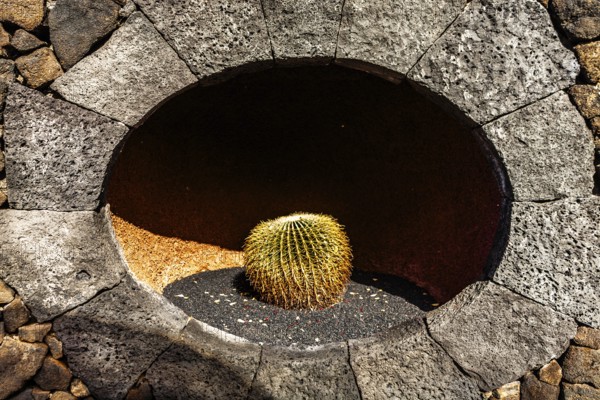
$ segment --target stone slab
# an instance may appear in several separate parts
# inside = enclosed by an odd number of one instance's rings
[[[209,0],[137,0],[136,2],[178,53],[201,79],[246,64],[272,62],[271,47],[260,1],[256,0],[237,1],[227,0],[216,2]]]
[[[343,0],[262,0],[268,29],[276,62],[288,63],[296,59],[313,62],[317,60],[326,63],[334,58],[342,10]]]
[[[568,199],[543,203],[513,203],[509,239],[503,258],[493,276],[493,280],[540,303],[545,304],[582,322],[596,328],[600,328],[600,314],[597,309],[600,302],[600,231],[597,226],[600,219],[600,198],[592,197],[583,199]]]
[[[466,4],[467,0],[384,0],[380,1],[364,0],[345,0],[336,58],[336,62],[356,67],[355,60],[374,64],[405,75],[410,69],[459,14]]]
[[[177,398],[186,399],[246,399],[250,391],[251,385],[259,364],[261,350],[260,346],[227,334],[198,321],[191,319],[177,342],[156,361],[146,373],[146,378],[153,389],[153,393],[156,398],[165,399]]]
[[[5,123],[6,169],[10,202],[12,208],[21,209],[41,209],[62,211],[83,210],[94,210],[99,206],[102,194],[102,188],[110,164],[115,154],[115,149],[129,130],[124,125],[64,101],[51,98],[18,84],[11,84],[4,115]]]
[[[109,231],[110,222],[107,209],[100,213],[90,212],[68,212],[7,210],[0,210],[0,276],[21,295],[33,314],[40,322],[49,320],[89,300],[102,290],[116,285],[125,273],[126,267],[117,249],[116,241]]]
[[[79,62],[50,86],[66,99],[94,111],[132,126],[137,124],[152,110],[169,97],[198,81],[186,65],[155,29],[151,23],[139,12],[135,12],[127,20],[110,38],[101,48]]]
[[[383,335],[365,339],[349,341],[350,360],[363,400],[391,399],[420,399],[424,400],[453,399],[475,400],[481,398],[477,385],[460,371],[440,346],[429,337],[422,321],[413,320],[391,330]]]
[[[85,382],[93,397],[104,399],[122,399],[144,371],[146,371],[158,356],[166,350],[179,335],[185,326],[187,319],[185,314],[147,286],[138,282],[128,275],[120,285],[99,295],[87,303],[56,319],[54,323],[54,330],[63,344],[64,353],[75,376]]]
[[[573,53],[564,47],[559,40],[546,10],[535,0],[506,1],[502,0],[474,0],[435,44],[428,51],[408,75],[417,86],[458,116],[473,124],[483,124],[574,84],[580,68]]]
[[[454,299],[428,314],[427,321],[431,335],[460,366],[477,381],[482,390],[491,390],[505,383],[517,380],[529,370],[537,369],[552,359],[558,358],[568,347],[570,339],[575,336],[577,325],[573,319],[512,292],[501,286],[488,281],[473,284],[465,289]]]
[[[254,387],[261,390],[251,393],[250,398],[255,400],[264,399],[264,394],[259,391],[268,392],[269,398],[285,400],[294,398],[303,399],[337,399],[342,400],[361,399],[358,389],[349,361],[348,348],[346,343],[333,343],[319,348],[298,349],[268,346],[264,347],[261,359],[261,363],[256,376]]]
[[[594,184],[593,177],[594,145],[592,135],[583,118],[569,100],[569,96],[562,91],[496,120],[482,127],[483,133],[494,145],[505,166],[512,185],[514,200],[519,201],[530,201],[551,200],[567,197],[585,197],[591,195]]]

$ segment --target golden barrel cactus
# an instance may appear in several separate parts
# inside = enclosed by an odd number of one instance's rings
[[[291,215],[259,223],[245,240],[244,253],[247,277],[253,287],[259,294],[262,300],[286,309],[316,309],[328,307],[342,300],[351,274],[352,253],[348,238],[342,226],[331,216],[319,214],[296,213]]]

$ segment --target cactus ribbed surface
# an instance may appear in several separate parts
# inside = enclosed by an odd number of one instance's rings
[[[259,223],[251,232],[244,245],[244,252],[247,276],[251,284],[264,301],[286,309],[296,308],[313,309],[324,308],[341,301],[351,274],[352,267],[351,263],[352,257],[349,241],[343,227],[331,216],[319,214],[296,213],[291,215]]]

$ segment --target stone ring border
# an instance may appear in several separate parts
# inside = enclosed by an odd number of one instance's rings
[[[411,399],[427,393],[430,399],[454,398],[477,399],[479,390],[488,390],[511,381],[563,354],[579,323],[600,329],[600,232],[600,200],[592,195],[593,136],[563,90],[574,84],[579,67],[572,53],[563,47],[544,8],[533,0],[370,1],[366,0],[259,0],[214,2],[199,0],[172,1],[136,0],[138,8],[102,47],[79,62],[51,86],[56,96],[46,96],[17,84],[10,86],[5,113],[6,168],[11,209],[0,211],[0,277],[17,290],[39,321],[53,320],[70,366],[96,398],[121,399],[141,377],[151,385],[156,398],[307,398],[373,399],[393,397]],[[264,346],[244,341],[191,318],[130,274],[114,234],[103,195],[108,173],[129,131],[169,98],[196,84],[212,84],[242,70],[311,63],[335,63],[368,71],[395,82],[405,80],[471,126],[495,161],[509,217],[486,281],[475,283],[425,318],[408,322],[375,337],[301,349]]]

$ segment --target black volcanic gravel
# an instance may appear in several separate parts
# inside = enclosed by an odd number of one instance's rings
[[[242,268],[232,268],[200,273],[175,282],[165,288],[164,295],[189,315],[212,326],[254,342],[267,344],[307,346],[366,337],[399,324],[405,320],[424,316],[425,312],[433,308],[434,300],[420,288],[400,278],[393,276],[355,271],[342,302],[326,309],[313,311],[301,310],[287,310],[260,301],[247,281]]]

